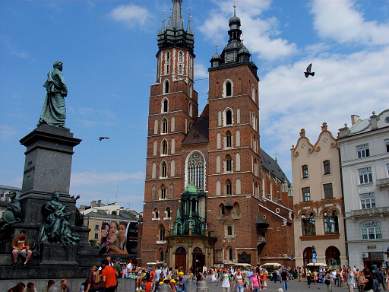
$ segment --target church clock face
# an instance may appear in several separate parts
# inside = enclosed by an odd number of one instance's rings
[[[233,53],[229,53],[227,54],[226,54],[225,58],[225,62],[227,63],[235,61],[234,60],[234,55]]]

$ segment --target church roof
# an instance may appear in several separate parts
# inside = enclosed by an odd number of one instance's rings
[[[289,186],[290,184],[290,183],[287,177],[279,165],[278,162],[269,155],[262,149],[261,148],[262,167],[266,169],[273,176],[277,178],[283,182],[287,182]]]
[[[204,110],[200,117],[196,120],[194,124],[189,131],[189,132],[183,142],[183,145],[198,144],[208,143],[209,141],[209,106],[207,105]]]

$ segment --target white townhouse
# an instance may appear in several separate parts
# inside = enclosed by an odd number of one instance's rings
[[[373,112],[372,116],[366,120],[355,115],[351,116],[353,126],[339,129],[338,140],[340,150],[343,190],[344,197],[348,252],[350,265],[360,267],[375,264],[379,266],[387,264],[389,248],[389,108],[377,115]]]

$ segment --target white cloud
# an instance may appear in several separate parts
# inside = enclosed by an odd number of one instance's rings
[[[252,53],[256,54],[265,59],[270,60],[289,56],[295,53],[297,49],[295,44],[279,37],[279,33],[277,30],[277,20],[274,18],[262,18],[261,16],[264,11],[269,8],[271,4],[271,0],[241,0],[239,3],[238,16],[242,19],[243,36],[244,42]],[[217,45],[225,44],[224,38],[227,34],[228,24],[228,20],[232,12],[231,1],[217,1],[217,7],[216,11],[212,11],[210,15],[202,25],[200,29],[203,34]]]
[[[208,75],[208,70],[205,65],[198,63],[196,63],[195,66],[195,78],[196,80],[200,79],[204,79],[208,78],[209,74]]]
[[[71,186],[74,187],[86,186],[90,185],[91,186],[98,185],[115,184],[121,182],[138,181],[142,181],[146,178],[143,172],[136,172],[132,173],[122,172],[103,172],[87,171],[80,172],[72,174],[71,182]]]
[[[356,9],[356,0],[313,0],[312,5],[312,11],[314,18],[314,26],[321,37],[332,39],[342,43],[384,44],[389,44],[389,23],[379,23],[376,21],[369,21],[365,19],[363,14]]]
[[[129,4],[125,5],[122,5],[117,7],[111,11],[110,16],[115,20],[119,22],[125,23],[128,27],[132,28],[139,25],[144,26],[151,17],[150,12],[144,7],[133,4]]]
[[[350,123],[350,116],[357,113],[366,119],[373,111],[379,112],[389,107],[388,99],[389,93],[389,74],[385,74],[389,64],[389,47],[373,51],[364,51],[348,55],[320,56],[309,61],[301,60],[293,64],[278,67],[266,75],[261,83],[262,142],[267,146],[272,148],[273,154],[278,153],[281,164],[290,173],[290,146],[296,143],[300,128],[306,128],[308,137],[314,142],[320,130],[320,126],[323,121],[328,122],[330,130],[336,137],[338,129],[346,123]],[[306,66],[312,61],[316,77],[307,79],[303,75]]]

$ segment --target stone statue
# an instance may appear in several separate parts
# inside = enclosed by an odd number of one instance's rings
[[[72,212],[65,212],[66,206],[60,202],[58,193],[54,193],[51,200],[45,204],[42,208],[42,212],[44,220],[40,233],[39,237],[41,242],[60,243],[66,245],[76,245],[79,241],[79,237],[73,234],[69,221],[69,217],[74,213]]]
[[[68,90],[63,78],[62,72],[63,68],[63,63],[60,61],[58,61],[53,64],[53,70],[49,72],[47,80],[43,86],[45,87],[47,92],[38,125],[46,124],[57,127],[64,127],[65,123],[66,113],[65,102],[65,98],[68,94]]]
[[[8,205],[0,220],[0,232],[4,231],[11,227],[13,224],[21,222],[22,216],[22,212],[20,200],[19,196],[16,192],[12,192],[9,194],[11,201]]]

